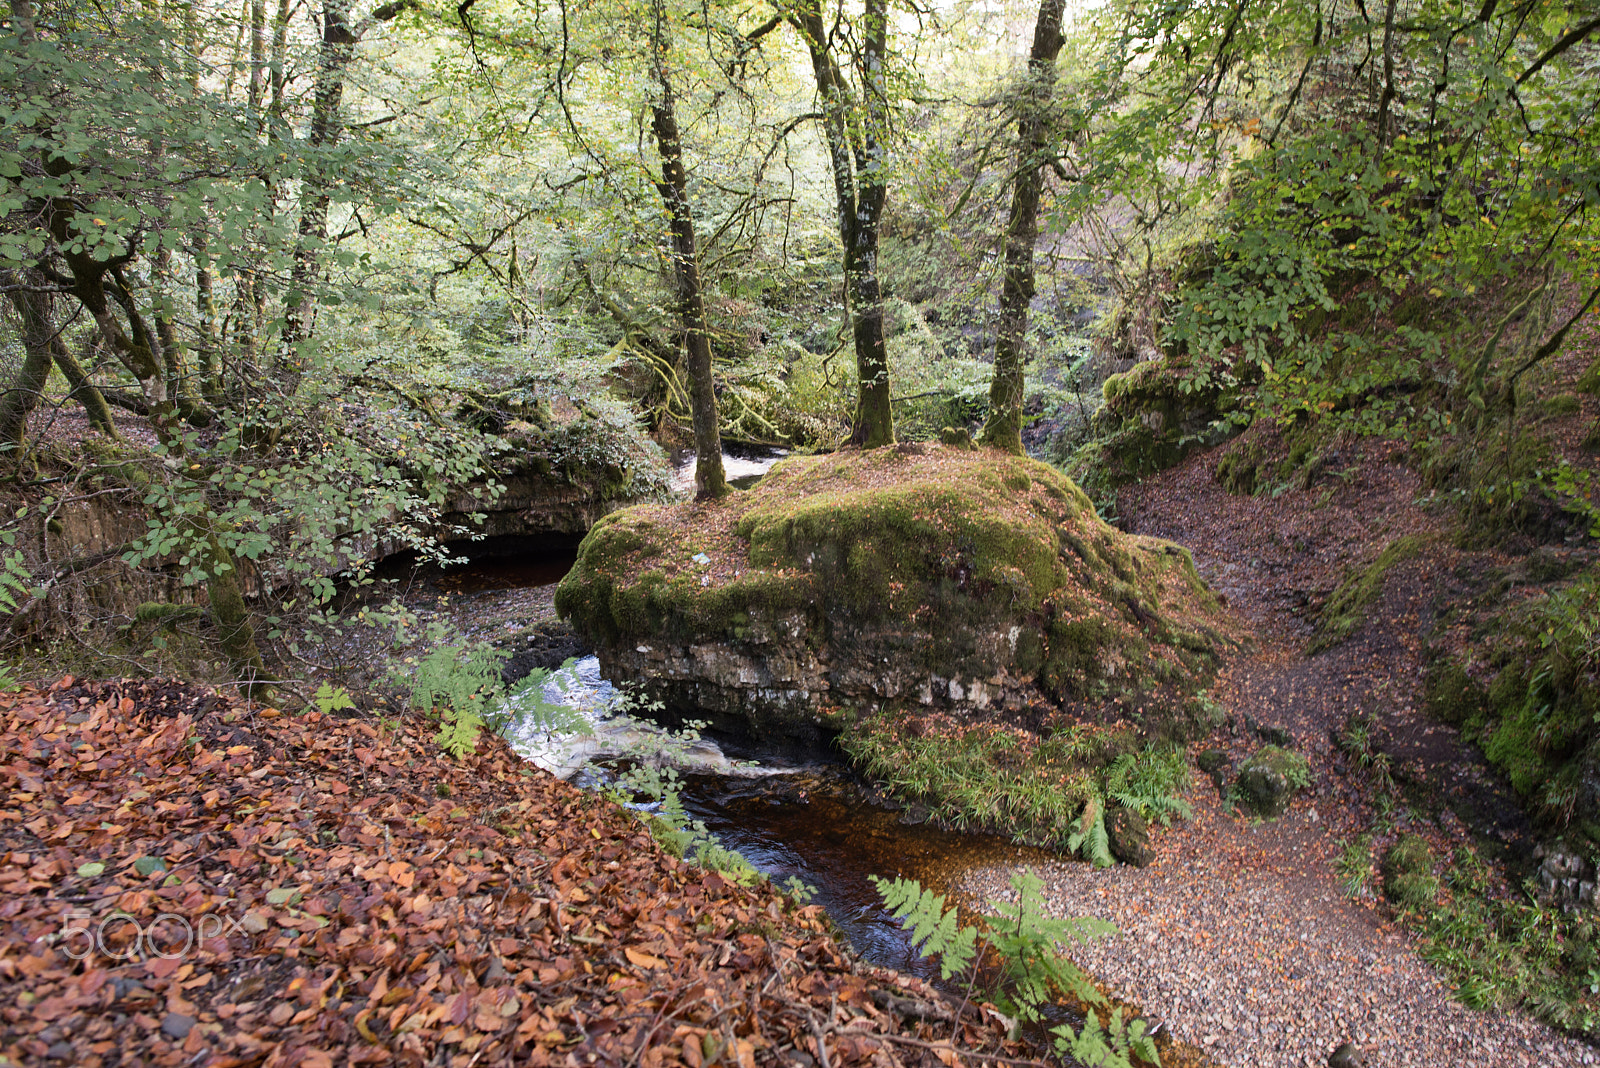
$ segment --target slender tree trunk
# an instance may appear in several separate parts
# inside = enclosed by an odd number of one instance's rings
[[[1391,106],[1397,95],[1393,51],[1396,10],[1396,0],[1388,0],[1385,13],[1382,51],[1384,84],[1380,97],[1377,120],[1377,157],[1381,159],[1392,136],[1392,121]]]
[[[325,0],[308,143],[314,150],[336,145],[343,133],[340,112],[348,67],[360,41],[372,24],[390,21],[413,4],[407,0],[394,0],[379,7],[358,25],[351,25],[351,0]],[[316,288],[328,235],[328,221],[331,198],[324,183],[309,177],[303,190],[296,248],[285,314],[280,357],[288,366],[287,391],[292,392],[303,370],[295,348],[315,332]]]
[[[197,228],[191,243],[191,252],[195,266],[195,300],[198,313],[200,339],[196,347],[201,393],[213,404],[222,396],[222,382],[218,364],[221,339],[213,276],[210,269],[207,237],[203,228]]]
[[[112,440],[121,440],[110,410],[104,397],[72,354],[58,333],[54,332],[51,341],[52,355],[58,368],[66,379],[70,388],[69,397],[83,406],[93,427]]]
[[[1041,0],[1028,65],[1027,81],[1018,99],[1018,134],[1013,195],[1005,234],[1004,271],[988,416],[979,441],[1020,455],[1023,451],[1020,433],[1024,395],[1024,354],[1030,306],[1035,290],[1034,264],[1038,211],[1043,184],[1045,157],[1052,144],[1050,112],[1055,86],[1055,64],[1062,42],[1061,25],[1065,0]]]
[[[270,681],[238,579],[238,571],[234,559],[218,539],[207,514],[199,534],[205,540],[210,552],[206,590],[218,636],[218,644],[229,660],[234,676],[244,683],[247,696],[260,696]]]
[[[13,288],[10,297],[22,323],[22,339],[27,357],[18,382],[19,388],[29,381],[36,381],[30,400],[26,394],[7,392],[0,408],[0,439],[20,445],[22,437],[10,437],[8,417],[13,404],[25,402],[29,410],[47,381],[49,364],[54,362],[68,382],[70,389],[69,397],[83,405],[92,427],[114,440],[119,438],[109,407],[64,343],[54,322],[52,297],[47,293]],[[8,269],[0,268],[0,286],[21,287],[20,276]]]
[[[714,388],[712,358],[698,270],[693,214],[688,196],[686,172],[671,85],[665,61],[668,44],[661,2],[655,3],[654,67],[662,98],[652,106],[652,125],[661,161],[662,178],[656,183],[669,217],[676,294],[685,336],[691,387],[692,420],[696,449],[696,499],[714,499],[729,493],[721,457],[718,408]]]
[[[326,241],[330,197],[322,183],[311,178],[303,191],[296,247],[282,335],[281,360],[286,365],[292,382],[298,380],[301,370],[295,348],[313,333],[316,309],[315,289],[321,262],[321,251]],[[351,29],[349,0],[325,0],[308,144],[314,149],[335,145],[341,133],[340,114],[346,69],[359,36]]]
[[[209,257],[209,245],[206,226],[203,222],[192,231],[189,251],[195,267],[195,300],[199,321],[199,339],[196,350],[199,391],[207,402],[217,405],[223,394],[217,366],[220,341],[219,320]],[[195,0],[188,0],[184,7],[183,27],[186,57],[183,67],[186,81],[197,98],[201,89],[201,72],[200,57],[202,45],[195,9]]]
[[[850,440],[866,449],[894,443],[894,436],[886,342],[884,334],[884,309],[879,272],[879,233],[887,192],[888,151],[882,139],[887,129],[886,72],[884,68],[887,38],[886,0],[867,0],[863,19],[864,41],[862,91],[865,116],[859,137],[858,188],[855,222],[845,264],[851,287],[853,327],[857,360],[859,397],[856,426]]]
[[[250,67],[248,85],[248,105],[257,133],[261,133],[264,123],[264,109],[267,73],[265,0],[250,0]]]
[[[49,301],[45,294],[12,289],[11,299],[22,320],[22,338],[24,349],[24,361],[16,377],[0,394],[0,455],[8,453],[16,457],[24,443],[28,416],[36,406],[47,384],[52,363],[51,332],[48,314],[41,314],[40,304]],[[11,287],[18,284],[13,272],[0,268],[0,283]]]
[[[286,129],[286,85],[285,62],[290,11],[290,0],[279,0],[273,23],[271,58],[269,62],[269,85],[270,91],[269,114],[273,129]]]
[[[887,124],[886,72],[884,66],[887,37],[886,0],[867,0],[862,22],[862,103],[860,116],[852,120],[852,102],[841,72],[829,49],[819,0],[801,0],[794,14],[808,48],[822,106],[824,131],[834,178],[836,204],[857,363],[858,405],[850,443],[869,449],[894,442],[882,295],[879,273],[879,233],[886,196],[887,147],[882,143]]]

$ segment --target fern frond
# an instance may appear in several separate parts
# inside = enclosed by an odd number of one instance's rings
[[[441,712],[441,724],[437,737],[440,746],[457,759],[462,759],[475,750],[483,723],[482,718],[469,709],[446,709]]]
[[[28,583],[32,577],[20,551],[7,554],[0,554],[0,608],[15,612],[19,605],[18,597],[26,595],[28,591]]]
[[[1114,863],[1109,846],[1109,837],[1105,825],[1105,804],[1100,798],[1093,798],[1087,803],[1079,820],[1079,829],[1068,837],[1068,849],[1079,853],[1098,867],[1111,867]]]
[[[1132,1057],[1136,1055],[1144,1061],[1159,1067],[1161,1061],[1154,1042],[1146,1033],[1146,1022],[1141,1019],[1125,1020],[1121,1009],[1111,1015],[1109,1027],[1103,1026],[1094,1011],[1088,1014],[1080,1031],[1076,1032],[1064,1025],[1054,1029],[1057,1050],[1089,1068],[1132,1068]]]
[[[942,978],[947,979],[966,970],[976,956],[976,928],[957,925],[957,910],[945,908],[945,897],[923,888],[916,880],[905,879],[885,880],[872,875],[870,878],[891,914],[910,930],[912,947],[925,956],[939,955]]]
[[[1108,792],[1125,788],[1136,767],[1136,756],[1131,753],[1123,753],[1113,760],[1107,769],[1106,778]]]
[[[1101,817],[1103,805],[1099,798],[1093,796],[1086,803],[1078,819],[1077,829],[1069,834],[1067,842],[1068,850],[1072,852],[1079,852],[1088,838],[1090,830],[1096,821]]]

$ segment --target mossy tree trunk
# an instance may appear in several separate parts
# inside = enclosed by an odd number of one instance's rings
[[[206,590],[218,636],[218,644],[228,659],[234,676],[242,682],[247,696],[260,696],[268,687],[270,679],[257,643],[254,628],[238,579],[238,570],[232,556],[221,543],[207,520],[202,531],[210,552]]]
[[[652,42],[654,72],[660,92],[660,100],[652,104],[652,127],[661,161],[661,179],[655,183],[668,213],[672,262],[679,313],[684,333],[690,379],[692,421],[696,450],[695,486],[697,499],[714,499],[729,493],[721,457],[718,408],[714,387],[711,350],[698,269],[694,219],[687,189],[687,177],[671,82],[666,63],[670,43],[661,0],[655,0]]]
[[[13,272],[0,269],[0,283],[9,288],[12,301],[22,318],[22,337],[24,348],[24,360],[14,380],[5,384],[4,392],[0,394],[0,448],[14,457],[19,454],[24,441],[28,416],[36,406],[45,389],[52,363],[48,327],[35,312],[35,304],[44,294],[23,291]]]
[[[887,132],[888,110],[885,59],[887,40],[886,0],[867,0],[861,22],[861,103],[859,109],[831,50],[819,0],[799,0],[792,18],[807,46],[822,107],[822,121],[834,183],[838,226],[844,250],[844,263],[857,364],[858,406],[850,443],[867,449],[894,443],[894,437],[879,268],[879,234],[887,190]]]
[[[42,281],[0,267],[0,286],[5,286],[22,323],[21,335],[26,357],[17,381],[0,400],[0,441],[18,445],[22,443],[26,415],[44,389],[52,361],[60,370],[70,386],[69,396],[83,406],[93,427],[113,440],[119,437],[107,403],[66,346],[54,321],[52,296],[43,288]]]
[[[1020,435],[1024,394],[1024,356],[1030,304],[1035,292],[1034,248],[1038,229],[1037,220],[1046,163],[1052,140],[1051,106],[1054,94],[1056,60],[1062,44],[1061,25],[1065,0],[1040,0],[1026,82],[1017,98],[1018,133],[1014,187],[1005,236],[1004,271],[988,417],[980,435],[980,442],[1018,454],[1024,452]]]

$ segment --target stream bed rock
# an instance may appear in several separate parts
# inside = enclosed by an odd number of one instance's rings
[[[992,714],[1048,703],[1103,701],[1165,685],[1188,687],[1208,677],[1228,639],[1219,604],[1195,573],[1187,550],[1162,540],[1124,535],[1100,520],[1088,498],[1063,474],[1043,463],[990,450],[975,453],[933,445],[908,445],[785,460],[758,486],[719,501],[640,506],[610,515],[595,525],[556,594],[556,608],[595,649],[607,676],[636,679],[668,706],[745,719],[758,735],[800,733],[836,723],[840,709],[866,710],[891,704]]]

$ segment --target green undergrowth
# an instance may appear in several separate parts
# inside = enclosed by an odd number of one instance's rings
[[[1377,744],[1375,727],[1368,717],[1353,717],[1338,742],[1379,816],[1373,828],[1343,843],[1335,865],[1348,897],[1364,897],[1379,891],[1421,941],[1421,954],[1451,981],[1457,998],[1470,1009],[1522,1009],[1562,1029],[1593,1039],[1600,1035],[1600,935],[1593,912],[1566,913],[1543,900],[1531,878],[1518,889],[1473,845],[1461,844],[1444,856],[1416,832],[1395,834],[1397,817],[1414,815],[1440,803],[1439,795],[1419,782],[1391,775],[1389,757]]]
[[[1486,626],[1486,643],[1474,663],[1445,659],[1431,667],[1425,691],[1426,706],[1435,717],[1460,726],[1465,737],[1481,746],[1491,765],[1507,776],[1516,792],[1531,805],[1535,816],[1586,852],[1600,852],[1600,813],[1582,787],[1600,763],[1600,565],[1592,565],[1532,598],[1500,609]]]
[[[1080,854],[1101,867],[1114,863],[1105,822],[1109,806],[1117,805],[1163,823],[1191,814],[1181,795],[1189,779],[1183,751],[1172,744],[1142,744],[1132,730],[1079,724],[1057,728],[1046,736],[998,724],[962,724],[891,711],[857,721],[842,733],[838,742],[862,772],[895,798],[927,805],[941,822],[958,830],[1003,833],[1019,843]]]
[[[1345,579],[1328,600],[1321,613],[1318,632],[1308,647],[1308,653],[1315,653],[1336,645],[1350,637],[1365,619],[1366,609],[1381,594],[1386,576],[1394,567],[1419,555],[1430,541],[1425,535],[1407,535],[1391,541],[1372,563]]]
[[[1508,888],[1474,847],[1463,845],[1441,862],[1417,834],[1402,835],[1383,854],[1379,867],[1384,895],[1421,939],[1421,956],[1441,970],[1453,985],[1456,997],[1470,1009],[1521,1009],[1567,1031],[1594,1038],[1600,1025],[1600,942],[1592,914],[1566,914],[1537,900],[1531,884],[1520,890]],[[1366,889],[1375,863],[1370,832],[1347,843],[1338,863],[1348,892],[1354,897]]]
[[[1442,878],[1436,878],[1430,868],[1414,869],[1413,880],[1402,890],[1417,902],[1403,901],[1423,939],[1422,956],[1445,972],[1456,986],[1456,996],[1469,1008],[1522,1008],[1563,1029],[1594,1037],[1600,1024],[1600,959],[1593,916],[1569,915],[1539,902],[1529,888],[1508,894],[1496,887],[1489,865],[1470,847],[1460,847],[1442,868]]]
[[[925,956],[938,957],[944,980],[966,976],[970,989],[983,985],[1001,1008],[1025,1022],[1042,1022],[1046,1008],[1061,995],[1084,1007],[1084,1025],[1076,1030],[1064,1024],[1050,1030],[1055,1051],[1077,1063],[1098,1068],[1131,1068],[1135,1061],[1160,1066],[1160,1056],[1145,1020],[1127,1018],[1120,1008],[1100,1020],[1108,1002],[1084,972],[1060,951],[1063,946],[1117,933],[1115,925],[1092,917],[1050,918],[1045,913],[1042,879],[1026,868],[1013,874],[1010,885],[1017,898],[1012,902],[992,901],[980,927],[959,924],[955,908],[946,909],[944,897],[922,888],[915,880],[871,878],[890,913],[911,931],[911,945]],[[986,971],[984,956],[992,957],[999,967]],[[986,973],[993,973],[994,981],[985,983]]]

